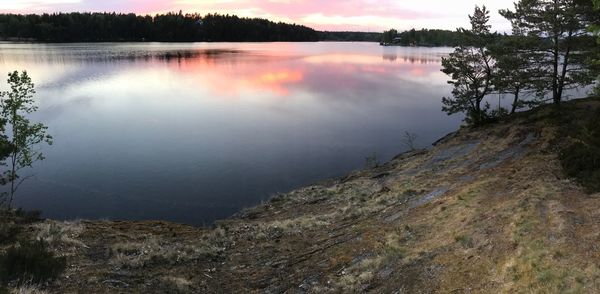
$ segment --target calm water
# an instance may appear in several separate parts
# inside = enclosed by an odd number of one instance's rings
[[[47,217],[58,218],[160,219],[198,224],[229,216],[242,208],[256,204],[274,194],[330,177],[339,176],[365,165],[365,157],[376,154],[379,160],[384,161],[405,150],[401,139],[404,131],[418,134],[418,143],[422,148],[459,126],[460,118],[441,113],[441,97],[450,91],[445,75],[440,72],[440,57],[448,53],[450,48],[384,48],[372,43],[132,44],[61,44],[57,45],[0,43],[0,73],[27,69],[36,84],[40,109],[33,118],[47,124],[56,141],[52,147],[44,148],[47,159],[37,163],[31,173],[36,175],[18,191],[18,204],[26,208],[41,209]],[[3,78],[0,88],[7,88]]]

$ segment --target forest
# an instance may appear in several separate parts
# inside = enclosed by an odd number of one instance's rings
[[[435,29],[427,29],[415,30],[414,28],[410,30],[402,32],[398,32],[397,30],[393,29],[383,32],[381,40],[382,45],[416,46],[432,47],[441,46],[447,46],[452,47],[457,46],[460,42],[460,34],[455,31]]]
[[[14,14],[0,14],[0,39],[52,42],[92,42],[125,41],[195,42],[202,41],[208,42],[286,41],[319,41],[319,34],[314,30],[306,26],[276,22],[258,18],[243,18],[232,15],[208,14],[204,16],[197,14],[184,14],[180,11],[179,13],[158,14],[154,16],[145,15],[110,13],[67,13],[18,15]]]
[[[374,32],[360,32],[344,31],[340,32],[326,31],[318,31],[319,41],[346,41],[369,42],[379,42],[382,38],[382,33]]]

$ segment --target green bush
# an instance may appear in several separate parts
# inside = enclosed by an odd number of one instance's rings
[[[6,253],[0,256],[0,279],[1,283],[16,282],[19,284],[26,283],[40,283],[55,279],[66,269],[66,257],[55,257],[53,253],[49,252],[47,248],[47,244],[41,240],[32,242],[24,242],[18,246],[13,246],[8,249]]]
[[[0,223],[0,245],[5,245],[10,244],[16,241],[18,236],[21,231],[21,228],[12,223]]]
[[[581,142],[576,142],[563,149],[560,156],[561,162],[564,170],[567,175],[575,178],[591,192],[596,192],[600,191],[600,148],[587,145]]]
[[[600,109],[595,114],[579,123],[573,123],[563,129],[563,133],[568,133],[571,138],[570,143],[566,144],[560,151],[559,157],[565,173],[569,176],[574,178],[591,192],[600,192]]]
[[[20,208],[14,211],[14,215],[16,220],[19,224],[28,224],[35,223],[41,221],[41,211],[35,210],[24,210]]]

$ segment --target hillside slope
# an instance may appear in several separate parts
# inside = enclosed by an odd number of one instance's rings
[[[48,288],[49,292],[115,292],[282,293],[368,292],[379,293],[489,293],[572,292],[600,293],[600,193],[591,194],[571,179],[565,177],[558,159],[558,147],[565,141],[557,138],[559,132],[550,106],[517,116],[495,125],[474,130],[463,129],[441,140],[432,149],[405,153],[380,167],[355,172],[343,178],[329,181],[277,196],[267,203],[248,209],[208,230],[161,222],[131,222],[85,221],[74,223],[47,222],[33,225],[36,232],[53,225],[61,233],[54,237],[54,250],[68,255],[69,267],[63,278]],[[568,105],[573,117],[584,117],[600,107],[599,100],[581,100]]]

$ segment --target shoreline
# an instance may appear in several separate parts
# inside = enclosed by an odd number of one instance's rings
[[[585,287],[593,292],[600,289],[593,281],[599,272],[600,256],[590,255],[590,247],[598,241],[596,219],[600,212],[600,193],[589,194],[581,185],[564,175],[555,149],[557,129],[551,106],[515,115],[496,124],[473,129],[463,128],[440,141],[430,149],[405,153],[375,168],[358,170],[343,177],[303,187],[243,210],[230,218],[218,221],[209,229],[161,221],[99,221],[59,222],[48,220],[28,225],[26,232],[47,241],[51,251],[66,257],[70,265],[62,276],[44,288],[51,293],[90,292],[154,292],[177,291],[187,293],[239,292],[351,292],[368,290],[379,293],[392,293],[401,286],[407,292],[449,292],[468,284],[472,292],[519,292],[526,289],[542,292],[555,292],[559,289]],[[600,102],[597,98],[570,102],[565,106],[576,120],[591,116],[595,108],[600,111]],[[547,277],[539,284],[539,276]]]

